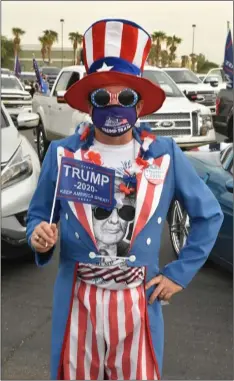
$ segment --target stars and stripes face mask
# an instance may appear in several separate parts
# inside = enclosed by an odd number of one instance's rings
[[[130,107],[124,107],[114,105],[116,106],[98,107],[93,107],[92,118],[94,124],[96,128],[100,129],[106,135],[115,137],[120,136],[124,134],[131,129],[135,124],[137,119],[136,106]]]

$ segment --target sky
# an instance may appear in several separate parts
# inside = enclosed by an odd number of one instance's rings
[[[154,31],[163,31],[168,35],[174,34],[183,40],[177,51],[177,56],[186,55],[192,53],[192,35],[193,31],[192,24],[196,24],[194,51],[196,54],[203,53],[211,61],[221,64],[223,61],[225,43],[227,32],[227,21],[231,22],[229,27],[233,28],[233,1],[135,1],[43,1],[37,1],[2,1],[2,28],[1,33],[9,38],[12,37],[11,27],[19,27],[26,31],[25,35],[22,38],[22,45],[29,44],[39,44],[38,37],[42,35],[43,30],[50,29],[57,31],[59,35],[59,41],[55,46],[61,47],[61,27],[60,18],[64,19],[63,37],[64,47],[70,47],[71,43],[68,38],[68,33],[77,31],[82,34],[94,22],[103,18],[124,18],[129,19],[139,24],[150,33]]]

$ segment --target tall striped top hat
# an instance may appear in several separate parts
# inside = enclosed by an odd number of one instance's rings
[[[103,88],[109,85],[121,85],[132,88],[140,94],[144,104],[140,116],[146,115],[158,110],[162,105],[165,99],[165,93],[160,87],[148,80],[142,77],[145,62],[149,53],[151,46],[151,39],[149,34],[140,26],[130,21],[118,19],[106,19],[95,22],[85,33],[83,39],[84,63],[86,69],[87,75],[72,86],[70,88],[65,95],[65,99],[70,106],[84,112],[89,112],[89,93],[98,88]]]

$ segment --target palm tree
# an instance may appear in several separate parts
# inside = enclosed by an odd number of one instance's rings
[[[12,32],[14,37],[13,41],[14,45],[14,53],[15,55],[19,53],[20,47],[20,43],[21,41],[20,36],[24,35],[25,33],[25,31],[20,28],[12,28]]]
[[[190,53],[191,63],[191,70],[194,71],[195,71],[195,65],[197,61],[197,55],[193,53],[191,55]]]
[[[70,32],[69,35],[69,40],[72,42],[73,46],[73,56],[74,62],[72,63],[76,64],[76,53],[78,46],[79,45],[81,44],[83,40],[83,36],[78,32]]]
[[[42,46],[41,49],[41,53],[43,61],[45,61],[47,51],[48,41],[47,37],[45,35],[38,38],[38,39],[40,42]]]
[[[51,52],[53,44],[58,41],[58,33],[52,30],[45,30],[44,32],[43,30],[44,36],[47,40],[47,48],[49,64],[51,61]]]
[[[169,47],[169,52],[170,50],[169,57],[169,64],[170,66],[175,59],[176,57],[175,51],[176,52],[179,43],[180,44],[182,41],[182,39],[174,35],[172,37],[170,36],[167,37],[167,47]]]
[[[189,65],[189,56],[188,55],[184,55],[182,56],[181,57],[182,61],[181,62],[181,67],[187,68]]]
[[[162,46],[161,46],[163,41],[166,40],[166,34],[162,31],[156,31],[151,35],[154,47],[155,53],[155,62],[156,66],[159,66],[161,50],[162,50]]]
[[[201,72],[204,65],[207,60],[206,59],[205,55],[200,53],[197,57],[197,72],[199,73]]]
[[[161,59],[161,65],[162,67],[166,67],[168,64],[169,59],[169,55],[167,50],[162,50],[160,55]]]

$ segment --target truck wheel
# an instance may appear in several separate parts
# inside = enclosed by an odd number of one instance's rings
[[[44,127],[42,123],[41,121],[37,128],[37,151],[40,162],[42,163],[44,159],[46,153],[50,143],[46,138],[45,132],[44,131]]]
[[[169,227],[169,231],[171,243],[176,256],[178,256],[181,250],[185,244],[189,233],[190,227],[190,223],[188,215],[181,205],[177,200],[174,200],[170,207],[167,218],[168,223]]]
[[[229,121],[228,130],[228,137],[230,142],[233,142],[233,118]]]

